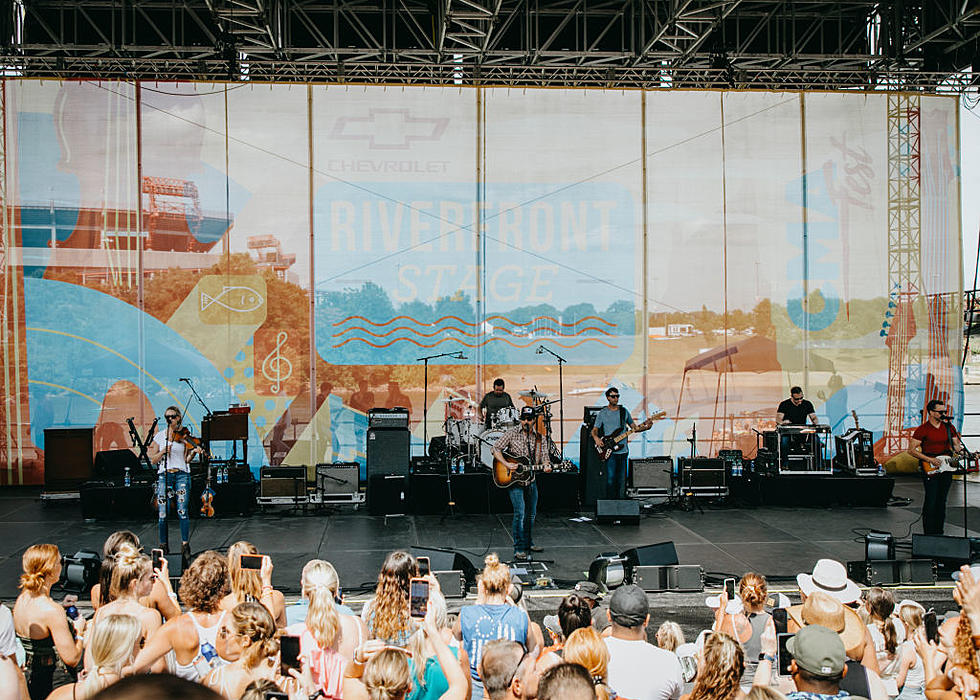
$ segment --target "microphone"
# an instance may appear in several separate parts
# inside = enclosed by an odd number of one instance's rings
[[[544,349],[543,346],[538,346],[535,352],[536,354],[540,354],[539,355],[544,353]]]
[[[190,380],[190,379],[186,377],[183,377],[179,378],[180,383],[181,382],[189,382]]]
[[[460,351],[456,354],[455,359],[463,360],[467,359],[465,355]]]

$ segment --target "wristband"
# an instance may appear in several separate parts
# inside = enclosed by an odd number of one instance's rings
[[[767,661],[771,663],[775,663],[776,659],[774,655],[765,654],[761,655],[761,660],[763,660]]]

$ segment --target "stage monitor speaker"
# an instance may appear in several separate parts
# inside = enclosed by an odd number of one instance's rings
[[[366,460],[368,477],[383,475],[407,476],[409,472],[410,458],[410,430],[402,428],[368,428],[367,435]]]
[[[936,574],[933,562],[928,559],[910,559],[908,560],[871,560],[849,561],[847,565],[848,577],[859,583],[870,586],[897,585],[911,584],[920,585],[934,585],[936,580]]]
[[[627,550],[621,553],[633,567],[644,566],[663,566],[678,565],[679,561],[673,540],[659,543],[633,548]]]
[[[467,590],[464,574],[461,570],[451,570],[447,571],[431,571],[439,583],[441,594],[446,598],[465,598]]]
[[[336,462],[334,463],[320,463],[315,466],[317,491],[322,495],[344,495],[355,494],[359,492],[359,471],[360,467],[357,462]]]
[[[389,475],[375,475],[369,477],[367,497],[370,515],[402,515],[409,513],[408,506],[409,480],[408,476]]]
[[[957,566],[970,563],[971,553],[971,544],[969,538],[937,535],[928,535],[912,534],[912,558],[931,559],[945,566]]]
[[[425,556],[430,558],[430,570],[434,572],[445,572],[458,571],[462,573],[467,584],[475,584],[477,573],[476,567],[465,555],[453,550],[435,548],[411,547],[410,552],[414,557]]]
[[[307,466],[267,466],[260,469],[260,497],[265,498],[273,497],[288,498],[306,498],[306,488]]]
[[[596,521],[601,524],[639,525],[640,513],[640,504],[636,501],[627,499],[619,500],[609,500],[601,499],[596,501]]]
[[[646,592],[665,591],[700,591],[704,589],[703,570],[700,565],[674,565],[670,566],[641,566],[633,568],[633,583]]]
[[[44,430],[44,469],[45,489],[77,490],[82,483],[92,479],[93,463],[93,436],[94,428],[49,428]]]
[[[593,508],[599,499],[606,498],[606,464],[600,460],[590,433],[590,429],[584,426],[580,430],[579,490],[582,508]]]
[[[628,481],[628,487],[638,489],[650,490],[655,489],[669,495],[672,485],[673,459],[670,455],[654,457],[642,458],[629,460]]]
[[[124,480],[126,468],[129,467],[131,478],[140,468],[140,461],[130,449],[102,450],[95,455],[93,474],[95,480],[106,480],[120,483]]]

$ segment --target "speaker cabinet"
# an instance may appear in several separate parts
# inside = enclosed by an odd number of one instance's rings
[[[45,474],[44,472],[45,490],[77,490],[82,483],[92,478],[93,464],[93,428],[50,428],[44,430],[45,447],[44,452]]]
[[[870,586],[900,585],[904,584],[927,585],[933,585],[936,581],[936,574],[933,562],[928,559],[911,559],[909,560],[871,560],[851,561],[847,563],[848,577],[857,582]]]
[[[322,495],[348,495],[358,493],[360,485],[359,480],[359,464],[355,462],[341,462],[337,463],[322,463],[316,465],[316,481],[317,491]]]
[[[596,521],[601,524],[639,525],[640,513],[640,504],[636,501],[623,499],[625,500],[596,500]]]
[[[408,476],[387,475],[375,475],[369,477],[369,486],[367,496],[369,513],[373,515],[382,515],[405,514],[409,512],[408,504],[409,481]]]
[[[704,589],[702,567],[698,565],[674,565],[672,566],[641,566],[633,568],[633,582],[643,590],[648,592],[659,591],[700,591]]]
[[[606,492],[606,464],[600,460],[598,454],[594,448],[594,442],[591,437],[590,429],[584,426],[580,430],[580,495],[581,503],[584,508],[594,507],[599,499],[605,498]]]
[[[306,466],[284,466],[272,467],[261,467],[260,476],[260,498],[289,498],[302,499],[306,498]]]
[[[409,475],[410,457],[410,431],[402,428],[368,428],[367,435],[366,460],[368,477],[380,475],[390,475],[405,476]]]
[[[644,566],[663,566],[678,565],[679,561],[673,540],[625,550],[622,554],[633,567]]]
[[[668,496],[672,494],[673,476],[673,458],[669,456],[660,456],[658,457],[641,458],[629,460],[628,480],[627,487],[636,491],[637,495],[648,496],[653,496],[657,495]]]
[[[970,563],[971,553],[970,538],[936,535],[912,534],[912,558],[932,559],[943,566],[952,567]]]
[[[477,572],[476,568],[466,556],[457,551],[437,548],[411,547],[410,552],[414,557],[427,556],[430,560],[430,571],[435,572],[460,572],[467,583],[475,583]]]

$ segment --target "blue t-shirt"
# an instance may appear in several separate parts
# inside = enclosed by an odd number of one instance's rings
[[[503,639],[526,644],[528,629],[528,615],[518,607],[507,604],[488,605],[477,604],[460,609],[460,626],[463,645],[469,656],[471,675],[475,685],[479,683],[479,665],[485,645],[492,640]]]
[[[609,436],[621,427],[625,430],[633,420],[629,410],[624,407],[618,407],[614,410],[607,406],[595,414],[595,421],[594,425],[598,428],[600,436]],[[614,451],[614,454],[623,454],[628,453],[628,440],[624,439],[617,446]],[[621,420],[620,408],[624,414]]]
[[[285,609],[286,615],[287,626],[293,625],[298,623],[305,622],[309,608],[309,601],[302,599],[295,604],[287,605]],[[354,616],[353,610],[347,606],[342,604],[335,604],[335,608],[338,613]]]
[[[421,685],[416,683],[414,660],[409,659],[410,673],[413,685],[413,690],[406,698],[406,700],[438,700],[449,688],[449,684],[436,656],[427,658],[423,674]],[[449,647],[453,654],[458,658],[459,653],[457,648]]]

